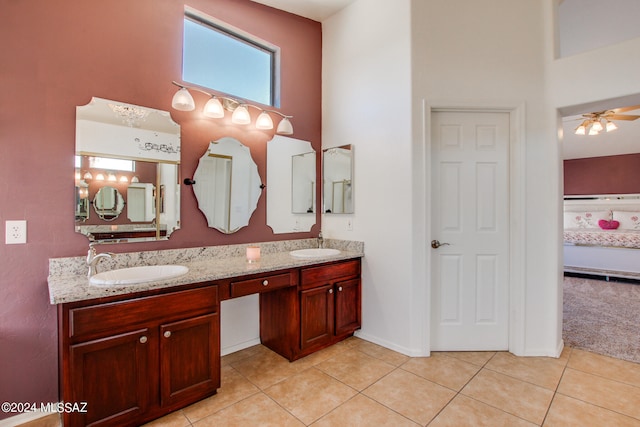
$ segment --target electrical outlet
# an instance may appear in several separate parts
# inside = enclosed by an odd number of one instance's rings
[[[17,220],[15,221],[7,220],[6,223],[5,244],[25,244],[27,241],[27,224],[26,220]]]

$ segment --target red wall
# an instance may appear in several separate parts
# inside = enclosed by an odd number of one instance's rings
[[[640,193],[640,154],[622,155],[568,160],[564,160],[564,194],[569,195],[618,194]]]
[[[170,111],[175,121],[182,125],[181,172],[183,177],[191,177],[210,140],[226,136],[235,137],[250,148],[263,182],[266,178],[266,143],[272,134],[230,125],[223,120],[204,119],[196,112],[171,111],[171,99],[177,88],[170,81],[181,81],[182,22],[185,3],[173,0],[64,0],[0,0],[0,38],[2,44],[0,66],[0,226],[7,220],[25,219],[28,223],[28,244],[0,246],[0,401],[25,402],[58,401],[56,308],[48,303],[47,277],[49,257],[84,256],[88,248],[88,239],[74,232],[74,187],[75,107],[87,104],[93,96]],[[320,152],[321,113],[321,27],[318,23],[245,0],[189,0],[189,6],[249,32],[281,47],[281,112],[294,116],[295,138],[307,140]],[[262,196],[248,227],[230,236],[208,228],[190,187],[183,186],[181,200],[182,229],[171,235],[170,241],[108,246],[109,251],[124,252],[242,243],[306,237],[317,235],[318,225],[309,233],[275,236],[266,224],[266,194]],[[207,96],[195,93],[197,107],[204,105]]]

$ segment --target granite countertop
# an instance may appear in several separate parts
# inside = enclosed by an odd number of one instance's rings
[[[334,261],[364,257],[364,245],[360,242],[325,239],[325,247],[341,249],[338,255],[319,258],[299,258],[291,256],[288,251],[314,247],[315,239],[305,239],[300,241],[269,242],[252,245],[233,245],[217,247],[189,248],[179,250],[155,251],[117,254],[111,259],[102,259],[98,265],[98,272],[119,268],[148,265],[177,264],[187,266],[190,272],[177,278],[127,285],[98,286],[89,283],[85,257],[63,258],[50,259],[48,285],[51,305],[121,295],[157,289],[169,288],[254,274],[313,265]],[[261,246],[261,256],[259,262],[247,263],[245,253],[247,246]]]

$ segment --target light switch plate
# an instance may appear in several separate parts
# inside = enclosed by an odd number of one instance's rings
[[[27,224],[26,220],[6,220],[5,244],[25,244],[27,241]]]

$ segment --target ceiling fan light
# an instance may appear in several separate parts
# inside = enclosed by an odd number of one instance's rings
[[[594,121],[594,122],[591,128],[593,130],[597,133],[603,130],[603,127],[600,121]]]
[[[610,121],[607,121],[606,126],[606,131],[609,132],[617,129],[619,128],[615,125],[616,124]]]
[[[592,136],[594,135],[598,135],[599,133],[599,131],[593,126],[589,129],[588,135]]]
[[[576,128],[574,133],[577,135],[585,135],[586,133],[586,127],[582,124]]]

